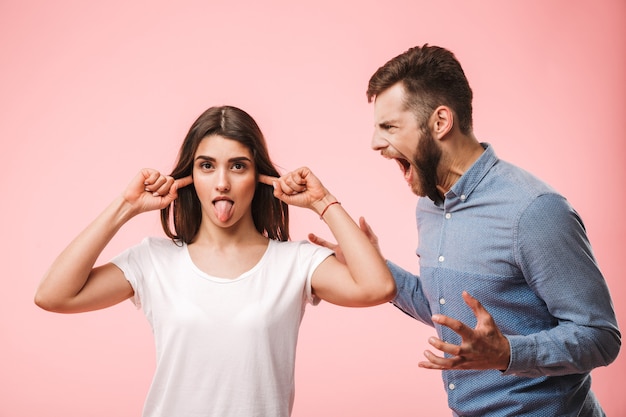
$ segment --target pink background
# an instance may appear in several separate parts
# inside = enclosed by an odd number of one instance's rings
[[[233,104],[250,112],[266,134],[274,161],[286,170],[308,164],[355,218],[363,214],[378,233],[385,256],[416,272],[414,198],[393,162],[386,161],[369,149],[373,110],[364,97],[368,78],[381,64],[410,47],[428,42],[450,48],[462,62],[475,94],[475,134],[493,144],[499,156],[534,172],[567,196],[581,214],[611,290],[621,325],[626,323],[626,289],[623,272],[626,217],[618,211],[624,207],[626,102],[626,3],[622,1],[429,1],[415,0],[294,2],[290,1],[153,1],[5,0],[0,3],[0,134],[4,149],[0,157],[5,176],[2,189],[2,289],[0,299],[0,416],[138,416],[153,372],[154,352],[150,329],[142,313],[126,302],[107,310],[72,317],[39,311],[31,301],[39,279],[60,250],[125,187],[137,170],[147,165],[169,172],[183,137],[192,121],[210,105]],[[449,415],[439,373],[416,368],[432,330],[387,305],[353,310],[324,304],[306,311],[298,351],[295,416]],[[622,385],[626,364],[623,353],[611,367],[595,370],[593,387],[609,416],[625,415],[626,403]],[[102,256],[103,261],[149,234],[161,234],[157,213],[137,219],[116,237]],[[292,238],[304,239],[309,231],[330,237],[323,223],[311,212],[293,208]]]

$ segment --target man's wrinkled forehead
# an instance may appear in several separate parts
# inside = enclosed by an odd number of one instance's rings
[[[382,92],[375,97],[374,104],[374,121],[376,125],[383,123],[387,123],[396,122],[406,114],[409,110],[405,99],[404,90],[401,85],[397,84]]]

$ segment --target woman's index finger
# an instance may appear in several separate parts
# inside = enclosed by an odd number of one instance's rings
[[[176,182],[178,186],[179,189],[187,186],[192,184],[193,182],[193,178],[190,174],[190,176],[184,177],[176,180]]]
[[[277,178],[276,177],[268,176],[270,175],[259,174],[259,179],[257,180],[261,183],[268,185],[273,186],[274,182]]]

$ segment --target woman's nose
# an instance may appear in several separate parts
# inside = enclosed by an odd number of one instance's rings
[[[230,184],[227,172],[221,171],[218,174],[218,180],[216,185],[216,189],[221,192],[228,191],[230,188]]]

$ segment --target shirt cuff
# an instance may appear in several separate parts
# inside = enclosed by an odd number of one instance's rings
[[[537,350],[536,345],[532,337],[515,335],[513,336],[504,336],[508,339],[510,347],[510,354],[509,367],[502,373],[505,375],[529,376],[536,373],[532,370],[534,370],[536,366]]]

